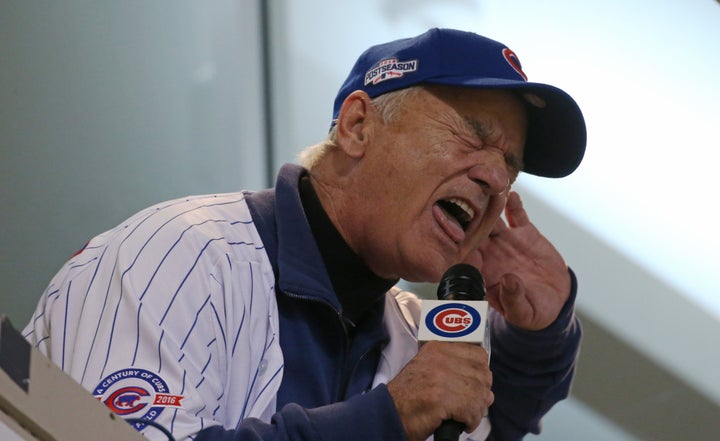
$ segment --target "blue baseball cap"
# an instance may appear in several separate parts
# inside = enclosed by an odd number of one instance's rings
[[[435,84],[461,87],[514,90],[527,101],[528,117],[528,130],[524,156],[524,172],[542,177],[563,177],[572,173],[579,165],[584,155],[586,144],[586,127],[582,113],[577,104],[567,93],[551,85],[528,82],[517,55],[503,44],[471,32],[448,29],[434,28],[416,37],[401,39],[371,47],[360,56],[339,91],[334,103],[333,124],[336,120],[343,102],[354,90],[363,90],[372,98],[393,91],[421,84]]]

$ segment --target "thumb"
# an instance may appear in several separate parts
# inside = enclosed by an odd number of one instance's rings
[[[531,324],[533,313],[532,307],[525,295],[525,287],[521,279],[516,275],[512,273],[508,273],[503,275],[500,281],[499,298],[506,320],[515,325],[524,328]]]
[[[503,301],[504,306],[506,300],[511,303],[517,301],[524,293],[524,286],[521,279],[516,275],[512,273],[506,273],[501,278],[500,282],[501,296],[505,298]]]

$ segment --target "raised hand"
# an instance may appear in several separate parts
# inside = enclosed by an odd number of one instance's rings
[[[517,193],[510,192],[505,209],[505,221],[499,219],[489,237],[477,250],[466,258],[466,262],[475,265],[483,274],[488,290],[488,302],[512,324],[528,330],[540,330],[551,324],[556,318],[570,294],[571,281],[567,266],[562,257],[550,241],[545,238],[531,222]]]

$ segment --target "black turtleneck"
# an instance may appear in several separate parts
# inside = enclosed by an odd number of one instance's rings
[[[354,325],[361,321],[362,317],[397,281],[384,279],[374,274],[350,247],[332,223],[322,206],[318,197],[310,181],[310,177],[306,175],[301,178],[299,189],[301,201],[314,237],[316,241],[332,283],[335,292],[342,306],[343,317]]]

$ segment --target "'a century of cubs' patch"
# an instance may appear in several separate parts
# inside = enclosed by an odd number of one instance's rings
[[[158,375],[147,370],[134,368],[127,368],[113,373],[103,378],[93,391],[93,395],[118,415],[128,418],[135,418],[148,421],[154,421],[166,407],[182,407],[183,396],[170,394],[167,383]],[[137,430],[141,430],[146,424],[136,421],[133,425]]]

